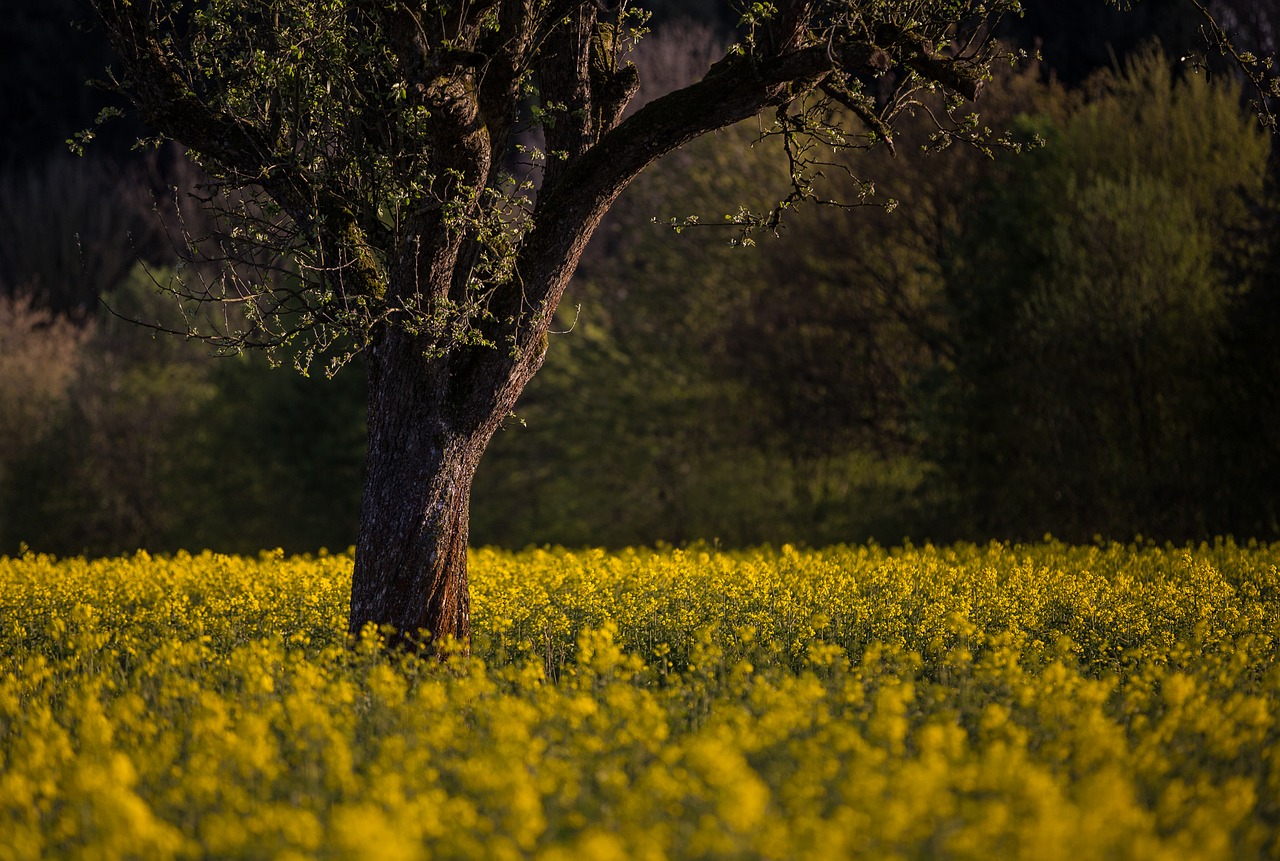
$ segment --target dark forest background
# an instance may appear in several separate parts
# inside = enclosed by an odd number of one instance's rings
[[[903,129],[897,159],[877,151],[848,162],[855,176],[876,181],[878,206],[804,209],[752,248],[735,248],[717,226],[675,232],[663,222],[698,214],[705,223],[786,192],[781,160],[748,124],[699,141],[663,160],[628,191],[593,241],[561,313],[546,365],[483,461],[472,504],[472,543],[606,545],[707,540],[729,545],[1040,537],[1192,540],[1213,535],[1280,538],[1280,164],[1230,69],[1204,55],[1194,9],[1182,0],[1146,0],[1123,14],[1097,0],[1029,0],[1025,17],[1007,22],[1002,38],[1043,58],[1003,72],[978,104],[987,123],[1048,144],[1028,155],[988,157],[966,148],[925,155],[926,127]],[[85,85],[111,62],[77,0],[6,0],[0,41],[0,552],[110,553],[137,549],[306,550],[347,547],[354,538],[363,460],[363,377],[357,364],[328,379],[270,367],[261,356],[210,357],[202,346],[151,334],[119,318],[164,319],[175,311],[157,291],[177,265],[173,241],[210,228],[191,196],[201,180],[176,148],[133,148],[143,129],[110,122],[80,158],[65,143],[112,100]],[[648,99],[699,76],[733,36],[724,2],[654,2],[653,33],[635,52]],[[1236,1],[1215,6],[1244,45],[1271,54],[1276,3]]]

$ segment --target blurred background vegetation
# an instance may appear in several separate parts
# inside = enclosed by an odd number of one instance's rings
[[[786,188],[779,157],[750,124],[698,141],[661,161],[626,193],[592,242],[564,306],[545,366],[484,458],[472,501],[472,543],[602,545],[709,540],[727,545],[1012,538],[1280,536],[1280,165],[1229,70],[1201,62],[1194,9],[1182,0],[1148,0],[1123,15],[1100,1],[1032,0],[1001,36],[1044,59],[1005,71],[979,103],[985,123],[1048,142],[1030,155],[988,157],[966,148],[925,155],[926,126],[903,128],[896,159],[879,150],[847,163],[897,209],[808,207],[750,248],[734,248],[719,225],[675,232],[663,222],[696,214],[709,225],[744,205],[766,205]],[[189,195],[200,180],[177,150],[133,151],[139,130],[119,121],[78,160],[67,154],[66,140],[110,100],[82,85],[111,61],[76,0],[9,0],[0,38],[0,442],[0,554],[26,546],[62,554],[176,549],[345,548],[354,538],[363,460],[363,372],[353,365],[331,380],[272,368],[259,356],[211,358],[202,346],[152,334],[119,318],[173,313],[157,290],[177,265],[172,237],[208,229]],[[733,36],[724,2],[655,2],[654,32],[635,52],[649,99],[699,76]],[[1270,52],[1276,3],[1218,3],[1245,44]]]

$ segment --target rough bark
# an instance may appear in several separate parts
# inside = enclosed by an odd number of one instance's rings
[[[470,636],[470,611],[467,566],[469,497],[474,472],[491,432],[491,416],[462,412],[452,402],[447,361],[424,354],[424,343],[398,329],[388,329],[368,353],[369,393],[367,466],[353,578],[350,632],[358,635],[367,624],[391,627],[386,633],[396,640],[452,637],[466,646]]]

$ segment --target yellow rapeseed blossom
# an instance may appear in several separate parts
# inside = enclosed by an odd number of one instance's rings
[[[1280,547],[1222,542],[1196,547],[1027,545],[753,550],[477,551],[472,554],[474,650],[442,662],[381,650],[376,630],[353,643],[346,636],[350,555],[232,557],[213,554],[60,560],[36,554],[0,561],[0,861],[23,859],[640,859],[1259,859],[1280,857]]]

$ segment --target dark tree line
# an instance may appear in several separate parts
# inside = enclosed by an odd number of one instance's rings
[[[960,149],[921,158],[910,146],[867,166],[883,196],[902,200],[896,211],[814,209],[749,251],[726,249],[706,234],[673,238],[643,224],[654,213],[712,212],[784,178],[770,174],[749,130],[659,167],[628,199],[584,268],[574,336],[554,340],[546,376],[525,401],[528,426],[501,437],[495,470],[480,477],[495,514],[476,527],[489,540],[632,543],[653,534],[677,541],[718,536],[728,542],[929,538],[1145,536],[1183,540],[1225,533],[1268,537],[1277,533],[1274,389],[1275,350],[1262,335],[1276,320],[1267,160],[1270,146],[1229,78],[1197,72],[1150,47],[1130,57],[1125,71],[1095,76],[1084,89],[1067,89],[1033,66],[1011,77],[984,106],[986,115],[1048,145],[1027,155],[991,160]],[[501,488],[515,480],[522,492],[503,505]],[[642,363],[642,340],[665,352]]]

